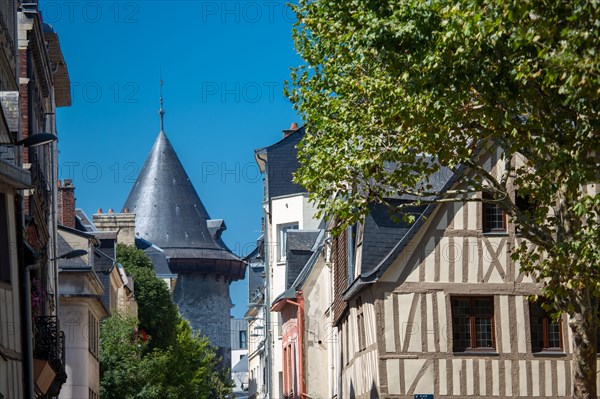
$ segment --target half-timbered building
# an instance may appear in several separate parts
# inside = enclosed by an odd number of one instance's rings
[[[479,201],[463,201],[406,208],[416,217],[412,223],[392,218],[383,207],[374,207],[365,221],[333,239],[334,285],[334,320],[338,333],[338,364],[341,370],[338,398],[412,398],[419,394],[448,398],[566,397],[572,393],[572,344],[566,316],[556,322],[536,303],[529,302],[529,296],[539,294],[539,285],[511,260],[511,250],[521,239],[513,224],[496,205]],[[443,190],[456,185],[450,172],[441,170],[430,182],[436,189]],[[493,152],[485,160],[487,169],[498,176],[502,171],[501,154]],[[481,198],[485,193],[474,193],[472,198]]]

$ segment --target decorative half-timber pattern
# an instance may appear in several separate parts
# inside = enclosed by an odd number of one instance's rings
[[[560,330],[563,351],[532,352],[528,296],[540,293],[532,278],[523,274],[511,259],[511,250],[520,239],[512,225],[508,223],[506,232],[501,234],[486,234],[482,232],[482,205],[478,202],[441,204],[378,281],[355,293],[348,301],[348,310],[338,323],[342,376],[342,397],[367,398],[412,398],[416,394],[433,394],[437,397],[454,398],[570,397],[572,390],[572,340],[566,316],[561,319]],[[451,299],[460,296],[485,296],[493,298],[493,348],[484,352],[454,352]],[[499,156],[495,153],[488,162],[494,165]],[[495,167],[490,169],[497,174],[502,172]],[[365,342],[361,345],[363,330]]]

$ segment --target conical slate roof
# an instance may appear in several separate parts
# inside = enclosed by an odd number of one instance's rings
[[[162,248],[170,259],[170,267],[173,272],[203,272],[225,274],[237,274],[240,270],[235,271],[230,268],[243,268],[241,260],[226,247],[214,239],[207,226],[207,222],[210,218],[206,210],[165,133],[161,130],[145,163],[124,205],[131,212],[136,214],[135,231],[137,236]],[[186,266],[180,267],[182,263]]]

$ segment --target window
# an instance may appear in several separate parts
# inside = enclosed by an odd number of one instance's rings
[[[239,332],[239,345],[240,349],[247,349],[247,332],[246,330],[242,330],[240,331]]]
[[[287,234],[288,230],[294,229],[298,229],[299,226],[298,223],[291,223],[287,224],[279,225],[278,229],[279,231],[279,260],[284,261],[286,258],[286,253],[287,247],[286,249]]]
[[[489,350],[495,348],[493,305],[493,297],[456,297],[452,299],[452,320],[453,348],[455,352],[469,351],[474,350]]]
[[[561,322],[554,322],[550,316],[542,307],[542,302],[536,302],[534,303],[530,303],[530,318],[531,336],[532,352],[553,351],[562,350],[562,345]]]
[[[524,213],[527,217],[531,217],[535,211],[535,205],[529,195],[516,192],[515,199],[515,204],[518,209]],[[518,224],[516,227],[516,234],[520,234],[520,230]]]
[[[359,297],[357,300],[357,326],[358,330],[359,350],[363,350],[366,349],[366,338],[364,318],[362,299]]]
[[[506,232],[506,216],[502,209],[495,203],[491,202],[486,202],[486,200],[489,201],[493,200],[492,195],[484,191],[482,197],[484,201],[482,204],[483,214],[483,232]]]
[[[96,357],[98,357],[98,331],[99,325],[98,320],[92,312],[88,312],[88,347],[90,352]]]
[[[348,322],[347,320],[344,324],[344,335],[345,351],[346,357],[345,355],[346,365],[349,364],[350,355],[349,340],[350,342],[349,335],[349,329]]]
[[[10,255],[11,253],[9,236],[8,231],[9,225],[6,198],[6,194],[0,192],[0,282],[5,282],[10,283],[11,279],[11,268]]]

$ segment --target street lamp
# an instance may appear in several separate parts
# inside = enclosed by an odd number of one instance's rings
[[[72,259],[80,257],[88,254],[88,250],[78,249],[77,250],[73,250],[57,257],[51,259],[51,261],[59,260],[60,259]]]
[[[24,139],[20,140],[15,143],[0,143],[0,146],[10,147],[19,146],[23,146],[27,148],[31,148],[58,141],[58,137],[50,133],[42,132],[40,133],[33,134]]]
[[[57,141],[58,137],[54,134],[42,132],[43,133],[39,133],[33,134],[24,139],[17,141],[16,146],[20,146],[22,145],[27,148],[36,147],[42,145],[51,143]]]

